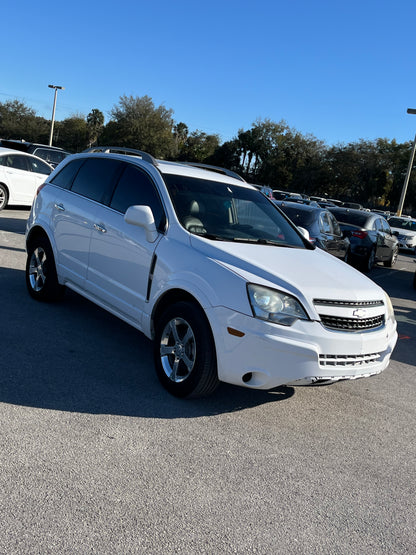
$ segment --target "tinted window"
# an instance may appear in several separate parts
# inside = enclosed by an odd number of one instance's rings
[[[66,189],[70,188],[75,177],[81,165],[84,163],[85,159],[76,159],[72,161],[67,164],[51,179],[51,183],[58,186]]]
[[[27,161],[27,157],[22,155],[9,155],[6,157],[6,161],[5,165],[11,168],[20,170],[29,171],[29,169]]]
[[[329,217],[332,223],[333,231],[335,235],[341,236],[342,234],[341,230],[337,221],[334,216],[330,213],[328,213],[328,217]]]
[[[41,148],[37,148],[33,153],[35,155],[43,159],[49,163],[52,164],[59,164],[67,155],[67,154],[61,151],[50,150]]]
[[[143,205],[148,206],[152,209],[156,225],[158,229],[164,228],[165,218],[163,208],[161,202],[150,177],[141,170],[128,164],[117,185],[110,203],[110,207],[124,214],[129,206],[136,205]]]
[[[324,233],[328,234],[332,234],[332,227],[331,222],[327,214],[328,213],[322,213],[321,216],[321,229]]]
[[[28,161],[30,170],[33,172],[45,175],[49,175],[51,173],[52,169],[46,164],[39,160],[34,159],[29,157]]]
[[[84,163],[75,177],[71,190],[90,199],[100,202],[104,202],[112,189],[117,175],[121,168],[121,162],[115,160],[103,158],[88,158]]]
[[[278,205],[281,209],[289,218],[293,222],[298,226],[308,227],[312,226],[315,220],[315,215],[313,211],[307,210],[303,210],[296,207],[289,206],[282,204],[283,205]]]
[[[338,211],[334,210],[332,212],[335,216],[339,223],[340,222],[351,224],[362,227],[367,227],[368,213],[362,212]]]

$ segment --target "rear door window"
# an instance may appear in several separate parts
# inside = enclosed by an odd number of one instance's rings
[[[122,162],[116,160],[103,158],[87,158],[76,175],[72,184],[71,191],[79,194],[94,201],[106,203],[109,199],[116,180],[122,168]]]
[[[52,178],[50,182],[62,188],[66,189],[70,189],[72,185],[74,179],[80,167],[84,163],[85,159],[79,158],[72,161],[67,164],[54,176]]]

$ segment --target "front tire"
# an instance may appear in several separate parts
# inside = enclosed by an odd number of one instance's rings
[[[40,237],[31,241],[28,246],[28,253],[26,267],[26,283],[28,291],[32,298],[41,301],[55,301],[60,299],[64,293],[65,288],[59,284],[57,276],[55,263],[52,248],[48,240],[44,237]]]
[[[4,209],[7,205],[9,197],[8,191],[6,187],[2,184],[0,182],[0,211]]]
[[[215,345],[209,324],[203,311],[195,303],[180,301],[167,308],[155,323],[154,360],[157,375],[162,385],[173,395],[182,398],[201,397],[209,395],[215,390],[219,383],[217,372]]]

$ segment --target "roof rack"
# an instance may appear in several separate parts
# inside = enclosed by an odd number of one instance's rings
[[[216,166],[205,164],[204,164],[197,162],[179,162],[186,165],[192,166],[203,169],[209,170],[229,176],[239,180],[245,182],[245,181],[240,175],[233,171],[228,169]]]
[[[151,155],[145,152],[135,149],[123,147],[111,146],[97,146],[86,149],[84,152],[97,152],[114,153],[132,155],[141,157],[145,161],[146,161],[154,166],[158,166],[157,160]]]

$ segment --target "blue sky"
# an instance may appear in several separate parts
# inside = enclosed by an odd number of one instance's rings
[[[407,107],[416,108],[415,0],[350,0],[346,3],[335,0],[260,0],[164,1],[78,1],[23,1],[6,3],[2,10],[0,85],[0,102],[17,99],[34,109],[37,114],[50,119],[54,93],[47,84],[62,85],[66,90],[58,92],[56,114],[58,121],[75,114],[87,115],[94,107],[101,110],[108,121],[110,112],[122,95],[150,96],[156,104],[172,109],[174,120],[186,123],[190,129],[219,134],[222,141],[232,139],[240,128],[249,129],[256,119],[285,120],[289,126],[305,134],[311,134],[329,145],[382,137],[402,142],[412,140],[416,131],[416,116],[406,114]]]

